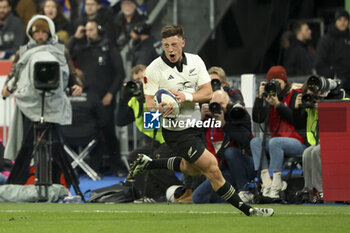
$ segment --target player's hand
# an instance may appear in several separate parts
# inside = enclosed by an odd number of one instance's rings
[[[158,108],[160,113],[161,113],[163,117],[166,117],[171,116],[174,111],[174,107],[172,103],[167,104],[167,103],[162,102],[158,104],[157,108]]]
[[[263,96],[264,91],[265,93],[265,89],[266,81],[262,81],[260,84],[259,88],[259,92],[258,97],[261,99]]]
[[[4,85],[2,90],[2,94],[3,98],[6,98],[11,95],[11,92],[8,91],[8,89],[7,85]]]
[[[201,119],[205,119],[206,116],[212,116],[212,114],[209,109],[209,105],[208,103],[204,103],[203,105],[202,103],[201,110]]]
[[[301,93],[297,95],[295,102],[295,109],[299,109],[299,108],[302,103],[302,94]]]
[[[113,98],[113,95],[112,94],[108,92],[103,98],[102,100],[102,104],[105,106],[106,106],[110,105]]]
[[[280,104],[280,100],[279,102],[277,95],[270,95],[266,97],[266,100],[270,105],[275,107],[276,109],[279,104]]]
[[[70,88],[72,88],[72,94],[73,98],[74,96],[78,96],[81,95],[82,91],[82,87],[78,85],[74,85]]]
[[[173,95],[174,93],[174,95],[177,100],[179,104],[185,101],[186,101],[186,99],[185,94],[179,91],[176,91],[171,89],[169,90]]]

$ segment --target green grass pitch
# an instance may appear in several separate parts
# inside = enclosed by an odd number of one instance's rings
[[[70,233],[102,232],[141,233],[151,232],[156,233],[178,232],[183,233],[207,233],[211,232],[220,233],[245,233],[250,232],[265,233],[286,233],[290,232],[297,233],[305,232],[309,233],[334,232],[345,233],[350,232],[350,206],[344,205],[253,205],[259,207],[271,207],[275,209],[275,215],[271,217],[247,217],[228,204],[209,204],[205,205],[183,204],[72,204],[16,203],[0,203],[0,232],[11,232],[22,233],[38,232],[53,233],[59,232]]]

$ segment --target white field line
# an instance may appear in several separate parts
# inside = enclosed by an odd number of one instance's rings
[[[235,211],[144,211],[116,210],[74,210],[70,212],[79,213],[112,213],[121,214],[119,213],[131,214],[135,213],[142,214],[201,214],[205,215],[210,214],[237,214],[241,212]],[[283,212],[281,213],[275,212],[275,215],[349,215],[350,217],[350,213],[327,213],[313,212],[315,213],[307,212]],[[54,211],[40,210],[36,211],[32,210],[0,210],[0,212],[7,213],[25,213],[46,212],[52,212]]]

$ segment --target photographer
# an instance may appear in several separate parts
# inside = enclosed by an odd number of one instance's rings
[[[303,133],[307,139],[305,144],[308,146],[302,154],[303,173],[305,184],[303,189],[298,194],[302,201],[308,200],[306,201],[313,203],[318,203],[323,202],[323,192],[321,168],[321,164],[320,147],[318,125],[318,102],[322,99],[338,99],[340,100],[345,98],[345,91],[340,88],[340,84],[331,79],[325,79],[322,77],[310,76],[301,89],[302,93],[298,94],[295,103],[295,108],[293,113],[295,124],[295,128]]]
[[[80,95],[83,86],[77,77],[70,57],[68,52],[63,45],[58,43],[55,33],[55,28],[52,20],[45,16],[37,15],[32,18],[28,23],[26,32],[29,39],[29,43],[21,47],[17,53],[13,64],[2,91],[2,96],[6,99],[15,89],[16,103],[16,107],[12,124],[9,141],[5,153],[5,157],[9,159],[14,159],[17,155],[31,155],[33,148],[33,122],[39,122],[41,119],[41,91],[34,86],[35,65],[44,62],[54,62],[59,65],[60,76],[59,81],[59,85],[57,89],[46,92],[44,105],[45,105],[44,117],[46,122],[53,123],[55,126],[71,124],[72,117],[71,110],[71,106],[64,89],[68,86],[72,88],[72,96]],[[15,161],[17,166],[27,166],[28,161]],[[15,174],[11,173],[10,182],[19,182],[14,177],[17,175],[21,176],[23,174]],[[59,183],[59,177],[54,175],[56,179]],[[50,80],[40,80],[44,81],[50,82]],[[30,156],[25,157],[29,160]],[[44,77],[48,79],[53,77]]]
[[[259,123],[265,122],[269,128],[271,138],[266,140],[266,146],[262,144],[265,140],[261,138],[254,138],[250,143],[252,153],[254,161],[254,166],[257,171],[261,169],[262,191],[263,196],[275,199],[280,197],[278,193],[286,188],[286,183],[282,181],[281,175],[284,158],[286,156],[296,156],[300,157],[305,148],[305,139],[301,136],[296,131],[293,125],[293,109],[295,105],[295,99],[299,92],[298,90],[292,90],[285,70],[282,66],[272,66],[267,74],[267,79],[268,83],[264,82],[260,82],[259,94],[254,103],[253,110],[253,121]],[[269,169],[273,171],[273,179],[272,182],[269,173]],[[266,155],[269,154],[270,161],[269,166]],[[265,146],[264,152],[262,150],[263,146]],[[264,132],[265,136],[269,132]],[[262,153],[263,157],[261,158]]]
[[[255,176],[253,160],[250,154],[249,143],[252,138],[250,115],[245,110],[241,109],[244,112],[237,118],[233,118],[232,113],[236,111],[235,103],[239,103],[244,106],[243,97],[237,98],[237,95],[233,96],[229,96],[224,90],[216,90],[213,94],[210,104],[203,104],[201,110],[202,120],[214,117],[216,120],[221,121],[221,128],[210,128],[206,129],[205,137],[208,150],[215,155],[220,164],[220,167],[224,176],[230,183],[235,184],[238,191],[238,194],[244,203],[252,203],[253,199],[253,195],[248,190],[248,184]],[[209,180],[206,180],[195,190],[192,196],[194,203],[222,202],[223,201],[211,188]]]
[[[116,124],[119,126],[125,126],[135,121],[136,126],[138,130],[142,133],[144,145],[131,152],[128,156],[128,161],[130,162],[134,161],[139,153],[150,154],[153,158],[157,153],[162,157],[168,157],[172,150],[164,142],[161,129],[156,130],[152,129],[144,129],[143,124],[144,121],[143,116],[144,111],[147,111],[143,92],[143,85],[142,81],[144,76],[143,76],[146,66],[140,64],[132,68],[131,72],[132,76],[132,81],[124,84],[121,90],[121,93],[119,103],[117,107],[116,120]]]

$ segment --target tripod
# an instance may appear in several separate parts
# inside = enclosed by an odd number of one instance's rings
[[[29,157],[30,152],[28,146],[23,145],[16,159],[16,161],[7,183],[11,184],[18,183],[22,175],[27,169],[32,158],[34,159],[35,169],[35,184],[38,188],[39,201],[48,201],[49,194],[48,189],[53,184],[52,161],[54,161],[63,173],[65,177],[67,185],[68,186],[72,185],[76,194],[81,196],[83,201],[85,202],[84,197],[78,185],[79,183],[77,176],[69,162],[69,158],[63,148],[63,139],[61,135],[58,131],[57,124],[53,123],[45,122],[44,114],[45,90],[42,93],[42,109],[40,122],[34,122],[34,126],[29,127],[33,128],[34,140],[34,149]],[[26,142],[30,135],[28,134],[25,139]],[[52,146],[54,145],[58,145],[57,147]]]

